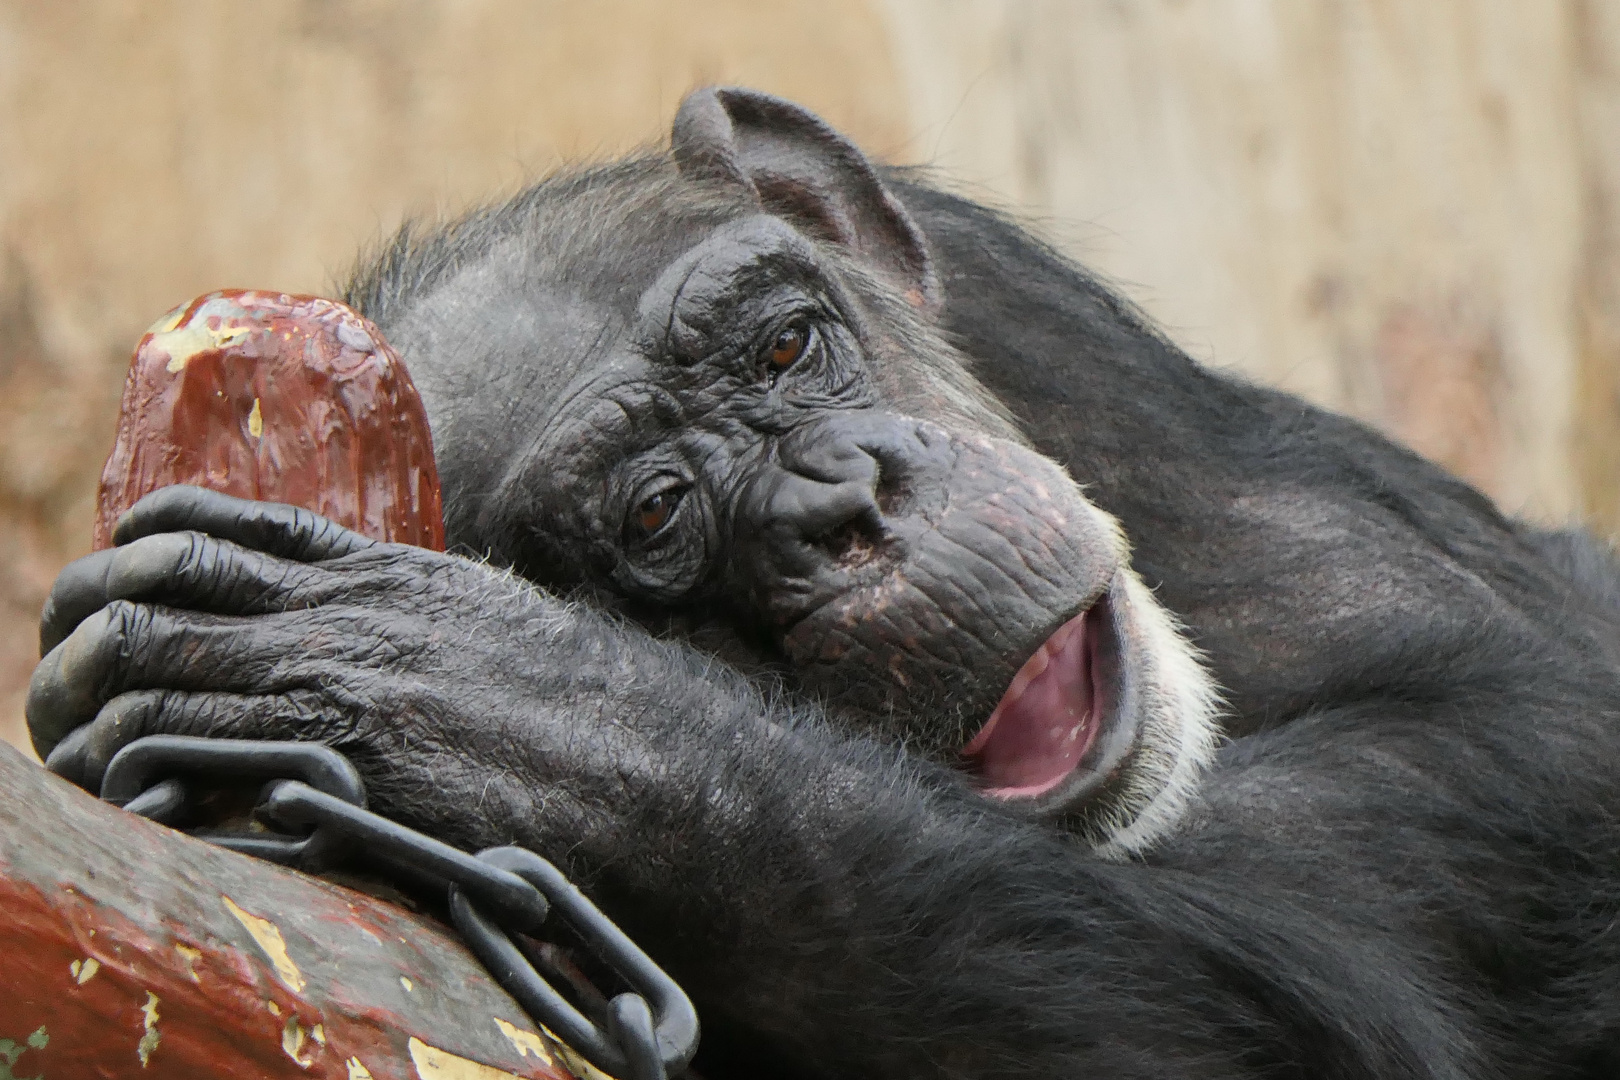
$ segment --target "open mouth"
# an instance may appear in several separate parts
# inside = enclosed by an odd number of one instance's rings
[[[960,752],[985,793],[1003,799],[1027,799],[1044,795],[1061,785],[1085,765],[1100,784],[1118,763],[1095,760],[1099,757],[1117,758],[1120,740],[1107,737],[1117,703],[1118,644],[1109,600],[1106,594],[1087,609],[1060,626],[1020,668],[986,723]]]

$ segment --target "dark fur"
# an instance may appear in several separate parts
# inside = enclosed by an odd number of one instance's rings
[[[699,624],[692,638],[737,660],[753,681],[712,657],[462,567],[444,572],[424,554],[350,554],[339,569],[360,584],[321,585],[305,619],[337,609],[424,627],[390,632],[391,655],[421,656],[404,691],[393,667],[340,673],[352,696],[398,713],[317,733],[354,753],[386,810],[470,846],[515,838],[566,862],[692,992],[706,1025],[701,1068],[709,1076],[1601,1078],[1620,1074],[1620,574],[1611,555],[1579,532],[1545,533],[1506,520],[1479,493],[1359,424],[1194,364],[1117,297],[1004,217],[896,171],[887,180],[927,236],[941,285],[939,330],[1039,450],[1065,465],[1132,538],[1135,565],[1206,653],[1230,703],[1229,741],[1183,827],[1140,860],[1105,861],[1060,830],[977,797],[950,772],[894,745],[852,736],[763,676],[777,666]],[[678,183],[666,159],[652,156],[562,176],[442,231],[403,235],[347,293],[389,332],[408,324],[428,297],[509,241],[588,246],[613,229],[640,257],[601,269],[632,294],[697,235],[736,212],[724,194]],[[511,534],[482,528],[473,509],[511,418],[492,405],[465,420],[445,469],[452,532],[542,578]],[[644,755],[610,775],[588,768],[591,720],[635,737]],[[153,719],[174,703],[142,701],[134,729],[234,731],[215,719]],[[194,520],[160,508],[124,538]],[[252,655],[293,654],[307,633],[257,643]],[[299,716],[308,725],[324,700],[312,691]]]
[[[1544,533],[1509,524],[1479,493],[1358,424],[1194,365],[1119,300],[1004,219],[958,199],[911,185],[901,188],[945,266],[947,323],[984,382],[1015,410],[1039,448],[1069,465],[1096,501],[1122,519],[1136,549],[1136,565],[1209,655],[1232,706],[1227,746],[1191,828],[1151,857],[1140,877],[1173,881],[1170,904],[1143,903],[1212,964],[1209,998],[1230,992],[1264,1003],[1262,1027],[1287,1014],[1294,1031],[1268,1050],[1258,1027],[1251,1060],[1310,1075],[1612,1076],[1617,1070],[1620,881],[1617,804],[1620,577],[1609,549],[1579,531]],[[1381,600],[1324,612],[1324,596],[1383,583],[1400,587]],[[1257,521],[1230,508],[1255,493],[1276,492],[1277,505]],[[1316,549],[1286,530],[1302,522],[1340,527]]]
[[[894,1073],[913,1052],[963,1075],[1604,1076],[1619,1068],[1620,948],[1610,925],[1620,912],[1620,828],[1615,827],[1617,579],[1611,558],[1581,533],[1535,534],[1513,527],[1473,490],[1355,423],[1194,365],[1124,302],[1002,217],[897,175],[892,180],[940,259],[946,330],[1042,451],[1069,465],[1096,501],[1124,521],[1141,571],[1210,656],[1232,703],[1230,743],[1190,827],[1139,865],[1102,865],[1027,827],[971,811],[931,844],[902,790],[840,835],[841,865],[867,865],[861,903],[840,903],[823,931],[796,915],[788,955],[769,960],[784,1001],[744,1003],[738,1022],[837,1047],[844,1069]],[[1436,591],[1389,618],[1359,608],[1333,620],[1317,611],[1321,574],[1354,589],[1390,560],[1415,564]],[[1347,530],[1302,556],[1272,529],[1236,525],[1226,505],[1255,492],[1302,492],[1330,509],[1285,503],[1266,516],[1319,518]],[[781,934],[780,916],[827,871],[808,863],[751,915]],[[386,271],[353,295],[383,319],[411,276]],[[432,238],[406,266],[477,256],[466,232]],[[562,180],[615,188],[648,167],[634,162]],[[781,798],[803,781],[782,762]],[[762,812],[760,844],[770,844],[772,813]]]
[[[1613,1076],[1620,1011],[1620,828],[1615,824],[1620,583],[1612,557],[1581,532],[1543,533],[1512,525],[1474,490],[1354,422],[1195,365],[1119,298],[1001,216],[895,173],[890,181],[926,232],[942,268],[944,328],[1040,450],[1066,464],[1132,537],[1138,568],[1190,627],[1229,695],[1233,734],[1189,827],[1138,865],[1102,865],[1041,832],[965,806],[947,829],[921,823],[903,786],[840,831],[840,872],[807,864],[748,915],[794,942],[770,960],[781,1001],[748,1001],[733,1021],[798,1042],[806,1065],[831,1051],[847,1071],[908,1072],[912,1053],[960,1075]],[[384,318],[413,280],[387,263],[353,295]],[[806,901],[803,892],[861,865],[861,901]],[[1336,595],[1386,583],[1399,591],[1387,602],[1320,610],[1327,580]],[[468,256],[469,234],[450,231],[413,254],[417,266]],[[632,162],[560,181],[616,187],[647,166]],[[1270,496],[1278,500],[1239,520],[1231,503]],[[1298,551],[1283,529],[1331,531]],[[783,762],[783,799],[803,780]]]

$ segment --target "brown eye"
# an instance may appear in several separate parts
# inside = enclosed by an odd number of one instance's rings
[[[642,538],[652,537],[666,525],[680,501],[683,493],[682,489],[667,489],[646,499],[634,509],[631,519],[631,532]]]
[[[783,329],[774,340],[767,354],[767,361],[772,368],[778,371],[788,368],[802,356],[808,345],[811,333],[804,324],[793,324]]]

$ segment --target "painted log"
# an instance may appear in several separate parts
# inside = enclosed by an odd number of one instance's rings
[[[537,1028],[440,924],[368,895],[215,847],[99,802],[0,744],[0,1079],[9,1080],[100,1078],[334,1078],[338,1080],[559,1080],[597,1074]]]

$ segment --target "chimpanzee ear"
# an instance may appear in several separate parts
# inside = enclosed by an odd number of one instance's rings
[[[672,150],[682,175],[738,184],[752,192],[766,210],[821,238],[843,244],[895,278],[916,306],[932,308],[939,302],[938,286],[924,237],[898,200],[884,186],[869,160],[851,143],[814,114],[790,102],[752,90],[737,88],[705,88],[688,95],[679,109],[672,129]]]

